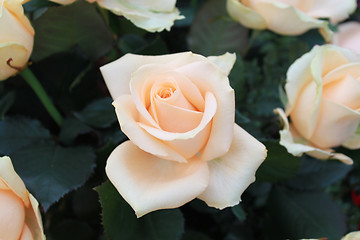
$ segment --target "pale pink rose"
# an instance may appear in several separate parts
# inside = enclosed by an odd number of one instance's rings
[[[349,14],[356,10],[356,0],[271,0],[227,0],[227,11],[232,18],[249,28],[256,29],[268,29],[283,35],[299,35],[311,29],[319,28],[321,33],[328,42],[331,38],[331,32],[326,21],[320,19],[328,19],[333,23],[337,23],[348,18]]]
[[[357,231],[349,233],[340,240],[360,240],[360,231]]]
[[[41,217],[38,207],[38,203],[34,197],[27,191],[23,182],[14,170],[11,161],[9,157],[0,157],[0,239],[7,240],[44,240],[45,238],[43,231]]]
[[[348,48],[360,54],[360,23],[358,22],[345,22],[347,23],[340,24],[338,27],[338,32],[335,33],[333,41],[333,44],[342,47]]]
[[[360,148],[360,131],[359,127],[360,117],[360,55],[349,50],[332,45],[325,45],[323,46],[315,46],[310,52],[305,54],[291,65],[287,73],[287,81],[285,87],[288,99],[286,110],[286,114],[280,109],[276,110],[280,115],[284,124],[284,129],[280,131],[281,138],[280,143],[286,147],[291,154],[300,155],[305,152],[315,157],[322,159],[338,159],[351,165],[352,161],[348,156],[332,152],[331,148],[336,147],[341,145],[351,149],[356,149]],[[287,119],[288,115],[291,119],[290,125]]]
[[[108,158],[106,172],[110,180],[122,196],[134,209],[138,217],[158,209],[176,208],[196,198],[203,200],[210,206],[220,209],[238,204],[242,193],[255,179],[255,172],[266,156],[265,146],[234,123],[234,114],[235,110],[234,91],[229,84],[228,75],[235,61],[235,54],[227,54],[217,57],[206,57],[188,52],[175,54],[156,56],[145,56],[128,54],[119,59],[100,68],[110,92],[114,100],[113,104],[122,130],[130,139],[117,147]]]
[[[32,51],[33,47],[34,31],[28,19],[24,14],[22,4],[22,0],[2,0],[0,3],[0,82],[15,74],[26,65]]]

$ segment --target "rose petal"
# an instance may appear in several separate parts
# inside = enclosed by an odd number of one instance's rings
[[[217,105],[217,111],[213,118],[211,133],[208,142],[203,150],[200,154],[201,159],[206,160],[210,160],[224,155],[230,147],[232,141],[233,127],[235,112],[235,107],[234,90],[230,87],[228,77],[210,62],[195,62],[174,70],[184,75],[192,81],[198,88],[203,95],[207,92],[213,93],[216,99]]]
[[[296,60],[289,68],[287,74],[287,78],[286,76],[287,82],[285,88],[287,95],[288,103],[286,107],[286,111],[287,115],[292,111],[300,93],[306,85],[310,83],[313,79],[311,68],[311,63],[315,56],[319,52],[318,47],[314,47],[311,51],[305,54]]]
[[[156,105],[156,111],[159,123],[160,128],[165,131],[169,132],[178,133],[182,133],[190,131],[197,127],[201,121],[203,117],[203,113],[201,112],[186,109],[175,106],[156,100],[155,99]]]
[[[355,149],[359,149],[360,147],[360,126],[358,126],[358,128],[356,132],[348,139],[341,145],[345,147],[353,150]]]
[[[31,205],[30,207],[26,209],[26,224],[30,229],[35,240],[45,240],[46,238],[43,232],[43,225],[39,208],[39,205],[37,201],[33,196],[33,195],[29,193],[29,197]]]
[[[220,69],[225,75],[229,75],[234,64],[236,60],[236,54],[234,53],[231,54],[227,52],[227,53],[224,54],[220,56],[209,56],[208,59],[220,68]]]
[[[352,50],[360,54],[360,43],[359,45],[360,37],[360,23],[358,22],[346,22],[342,24],[341,23],[338,27],[338,31],[334,34],[333,44],[337,45],[338,46],[347,48]]]
[[[335,159],[339,160],[349,165],[353,164],[352,159],[342,154],[337,153],[333,153],[333,149],[323,149],[317,148],[311,145],[307,140],[303,138],[297,133],[295,129],[290,126],[287,118],[285,113],[282,109],[278,108],[273,111],[279,115],[281,121],[283,125],[283,129],[280,132],[280,145],[284,146],[290,154],[296,156],[300,156],[305,153],[316,158],[324,160]]]
[[[205,162],[194,158],[185,164],[164,160],[143,151],[137,147],[130,141],[126,141],[117,147],[108,158],[105,170],[110,180],[122,196],[131,206],[135,211],[138,218],[148,213],[159,209],[176,208],[190,201],[199,195],[205,189],[208,184],[209,176],[208,168]]]
[[[60,4],[64,5],[68,5],[73,3],[77,0],[50,0],[50,1]]]
[[[104,78],[106,84],[109,90],[111,95],[114,100],[118,97],[125,94],[130,94],[129,82],[130,82],[132,73],[136,71],[139,67],[150,64],[158,64],[163,66],[166,65],[168,69],[174,69],[174,68],[189,64],[196,61],[203,61],[207,59],[200,55],[189,52],[184,52],[182,53],[170,54],[158,56],[148,56],[131,54],[127,54],[117,60],[100,67],[100,70]]]
[[[28,226],[25,223],[23,230],[20,240],[34,240],[34,239],[30,230]]]
[[[354,110],[359,109],[360,107],[360,81],[356,80],[352,75],[343,75],[344,79],[340,79],[337,81],[333,81],[324,87],[323,97],[339,104],[342,104]],[[360,64],[358,64],[358,70],[360,74]]]
[[[359,124],[360,120],[360,112],[356,111],[337,103],[331,101],[326,99],[323,99],[320,109],[319,119],[317,125],[313,134],[310,139],[313,144],[318,146],[321,148],[329,148],[334,147],[340,145],[350,137],[356,130]],[[332,127],[334,126],[342,126],[340,127]]]
[[[10,62],[12,66],[17,66],[21,67],[25,65],[28,59],[29,54],[27,50],[23,45],[16,43],[11,42],[13,43],[8,43],[0,44],[0,81],[4,80],[18,72],[17,70],[10,67],[7,63],[9,59],[13,59],[14,60]]]
[[[360,62],[356,62],[352,63],[347,63],[343,65],[337,67],[330,71],[324,76],[323,81],[323,85],[327,87],[325,88],[328,88],[327,84],[331,84],[334,81],[341,80],[348,75],[349,75],[356,79],[360,78]]]
[[[227,0],[227,5],[226,7],[229,14],[233,19],[245,26],[249,28],[256,29],[265,29],[267,25],[264,18],[252,9],[246,6],[239,1],[237,0]]]
[[[1,180],[6,184],[9,189],[15,193],[18,197],[22,199],[25,205],[25,206],[29,206],[28,192],[27,191],[25,186],[23,182],[14,169],[10,158],[5,156],[6,157],[0,157],[0,180]]]
[[[111,11],[117,15],[121,15],[128,19],[137,26],[146,30],[150,32],[160,32],[165,29],[169,31],[175,20],[179,20],[185,18],[180,15],[178,10],[179,9],[175,8],[174,0],[168,1],[170,2],[164,4],[163,1],[159,2],[155,5],[151,5],[155,2],[153,1],[146,2],[144,1],[139,1],[133,2],[113,0],[97,0],[98,4],[102,7],[107,9]]]
[[[117,98],[113,103],[122,131],[128,136],[130,140],[140,148],[145,151],[155,155],[161,158],[181,162],[186,162],[185,158],[162,142],[149,134],[138,125],[139,118],[139,114],[133,101],[132,97],[129,95],[124,95]]]
[[[350,14],[354,12],[356,8],[356,1],[352,0],[345,0],[341,2],[341,4],[340,5],[338,0],[314,0],[312,8],[306,13],[315,18],[329,18],[331,22],[335,24],[348,18]]]
[[[210,173],[210,178],[208,187],[205,190],[198,198],[206,202],[209,206],[221,209],[236,205],[240,202],[242,194],[251,183],[255,181],[255,172],[266,157],[266,150],[265,146],[237,125],[234,123],[234,136],[232,144],[227,154],[221,157],[208,162]]]
[[[267,28],[279,34],[290,35],[297,35],[302,34],[311,29],[316,28],[320,28],[324,38],[328,41],[331,39],[331,32],[326,21],[318,20],[311,17],[300,11],[294,7],[290,5],[285,4],[274,1],[270,2],[266,2],[258,1],[253,6],[254,10],[258,13],[264,18],[266,22]],[[286,24],[283,22],[286,21]]]
[[[23,203],[21,199],[10,190],[0,190],[0,239],[18,239],[21,235],[24,224],[25,218],[25,211]]]
[[[154,128],[144,124],[140,123],[138,124],[151,135],[161,140],[177,152],[182,154],[185,159],[191,158],[200,151],[207,142],[210,134],[211,129],[211,125],[210,123],[217,111],[217,103],[215,98],[212,93],[208,92],[205,97],[205,110],[203,116],[199,125],[194,128],[190,131],[182,133],[171,132],[167,132],[161,129]]]

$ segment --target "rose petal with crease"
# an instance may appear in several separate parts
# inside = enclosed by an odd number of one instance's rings
[[[135,211],[138,218],[149,212],[160,209],[175,208],[180,206],[190,201],[198,196],[207,187],[209,179],[209,171],[206,162],[196,159],[191,159],[185,164],[164,160],[145,152],[140,149],[130,141],[126,141],[117,147],[109,156],[105,170],[110,180],[122,196],[131,206]]]
[[[324,29],[323,33],[327,33],[323,36],[326,40],[330,40],[328,24],[326,21],[315,19],[311,17],[292,6],[274,1],[270,2],[257,1],[259,2],[254,3],[253,9],[262,16],[265,20],[267,28],[279,34],[290,35],[298,35],[302,34],[311,29],[315,28],[319,28]],[[284,19],[287,22],[284,25]]]
[[[360,109],[360,81],[355,79],[352,75],[343,75],[344,79],[340,79],[337,81],[333,81],[325,86],[327,87],[324,88],[323,95],[324,98],[343,105],[348,107],[354,110]],[[359,66],[359,73],[360,71],[360,63]]]
[[[304,153],[319,159],[325,160],[332,159],[336,159],[341,161],[346,164],[350,165],[353,164],[352,159],[342,154],[338,153],[333,153],[333,149],[320,149],[316,147],[311,145],[308,141],[300,136],[296,131],[296,129],[292,128],[288,121],[287,117],[285,113],[282,109],[278,108],[273,111],[279,115],[281,121],[284,129],[280,130],[280,145],[284,146],[290,154],[292,154],[295,156],[300,156]]]
[[[321,148],[325,149],[341,145],[344,142],[355,132],[359,124],[360,120],[360,112],[355,111],[338,103],[325,99],[323,99],[320,109],[319,119],[317,125],[313,134],[309,140],[315,145],[315,144]],[[337,125],[341,126],[341,128],[332,127]]]
[[[225,75],[229,75],[232,68],[236,60],[236,54],[234,53],[231,54],[227,52],[227,53],[224,54],[219,56],[211,56],[207,57],[209,60],[219,67],[219,68]]]
[[[175,71],[186,76],[189,79],[197,86],[203,95],[207,92],[213,93],[216,99],[217,105],[217,110],[212,121],[212,127],[209,139],[204,149],[200,154],[201,159],[206,160],[211,160],[225,154],[230,147],[232,140],[234,118],[235,116],[235,106],[234,91],[230,86],[227,76],[220,70],[211,63],[207,62],[196,62],[177,68]]]
[[[210,178],[208,187],[205,190],[198,198],[206,202],[209,206],[221,209],[237,205],[241,199],[241,195],[250,184],[255,181],[255,172],[266,157],[267,153],[265,146],[249,134],[236,124],[234,124],[234,135],[232,144],[227,154],[221,157],[208,162],[210,173]]]
[[[239,22],[246,27],[254,29],[258,29],[261,30],[266,28],[267,27],[265,19],[259,14],[252,9],[247,6],[246,6],[238,0],[227,0],[227,4],[226,7],[229,14],[233,19]]]
[[[180,155],[180,154],[173,150],[161,141],[152,136],[139,126],[138,120],[139,118],[139,114],[133,101],[132,97],[129,95],[124,95],[117,98],[113,103],[122,131],[128,136],[130,140],[134,142],[138,147],[147,152],[155,155],[161,158],[181,162],[186,162],[187,160]]]
[[[179,10],[175,6],[175,0],[165,1],[150,1],[138,0],[134,1],[114,0],[97,0],[97,3],[102,7],[111,11],[117,15],[123,16],[128,19],[132,22],[137,26],[146,30],[150,32],[160,32],[165,29],[169,31],[175,20],[179,20],[185,18],[179,14]]]

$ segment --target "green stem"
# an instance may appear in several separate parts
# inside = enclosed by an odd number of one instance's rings
[[[20,74],[30,86],[34,91],[48,112],[57,124],[60,126],[62,122],[63,118],[53,104],[51,100],[40,83],[36,77],[31,71],[29,68],[24,69]]]

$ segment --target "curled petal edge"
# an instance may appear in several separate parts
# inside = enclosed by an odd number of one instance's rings
[[[334,159],[339,160],[344,163],[348,165],[353,165],[353,160],[349,157],[345,155],[340,153],[336,153],[331,149],[320,149],[310,145],[310,143],[305,139],[301,137],[291,128],[286,115],[283,109],[278,108],[273,111],[279,116],[281,121],[283,125],[283,129],[280,132],[280,145],[284,146],[291,155],[297,156],[301,156],[305,153],[315,158],[322,160],[330,160]]]

